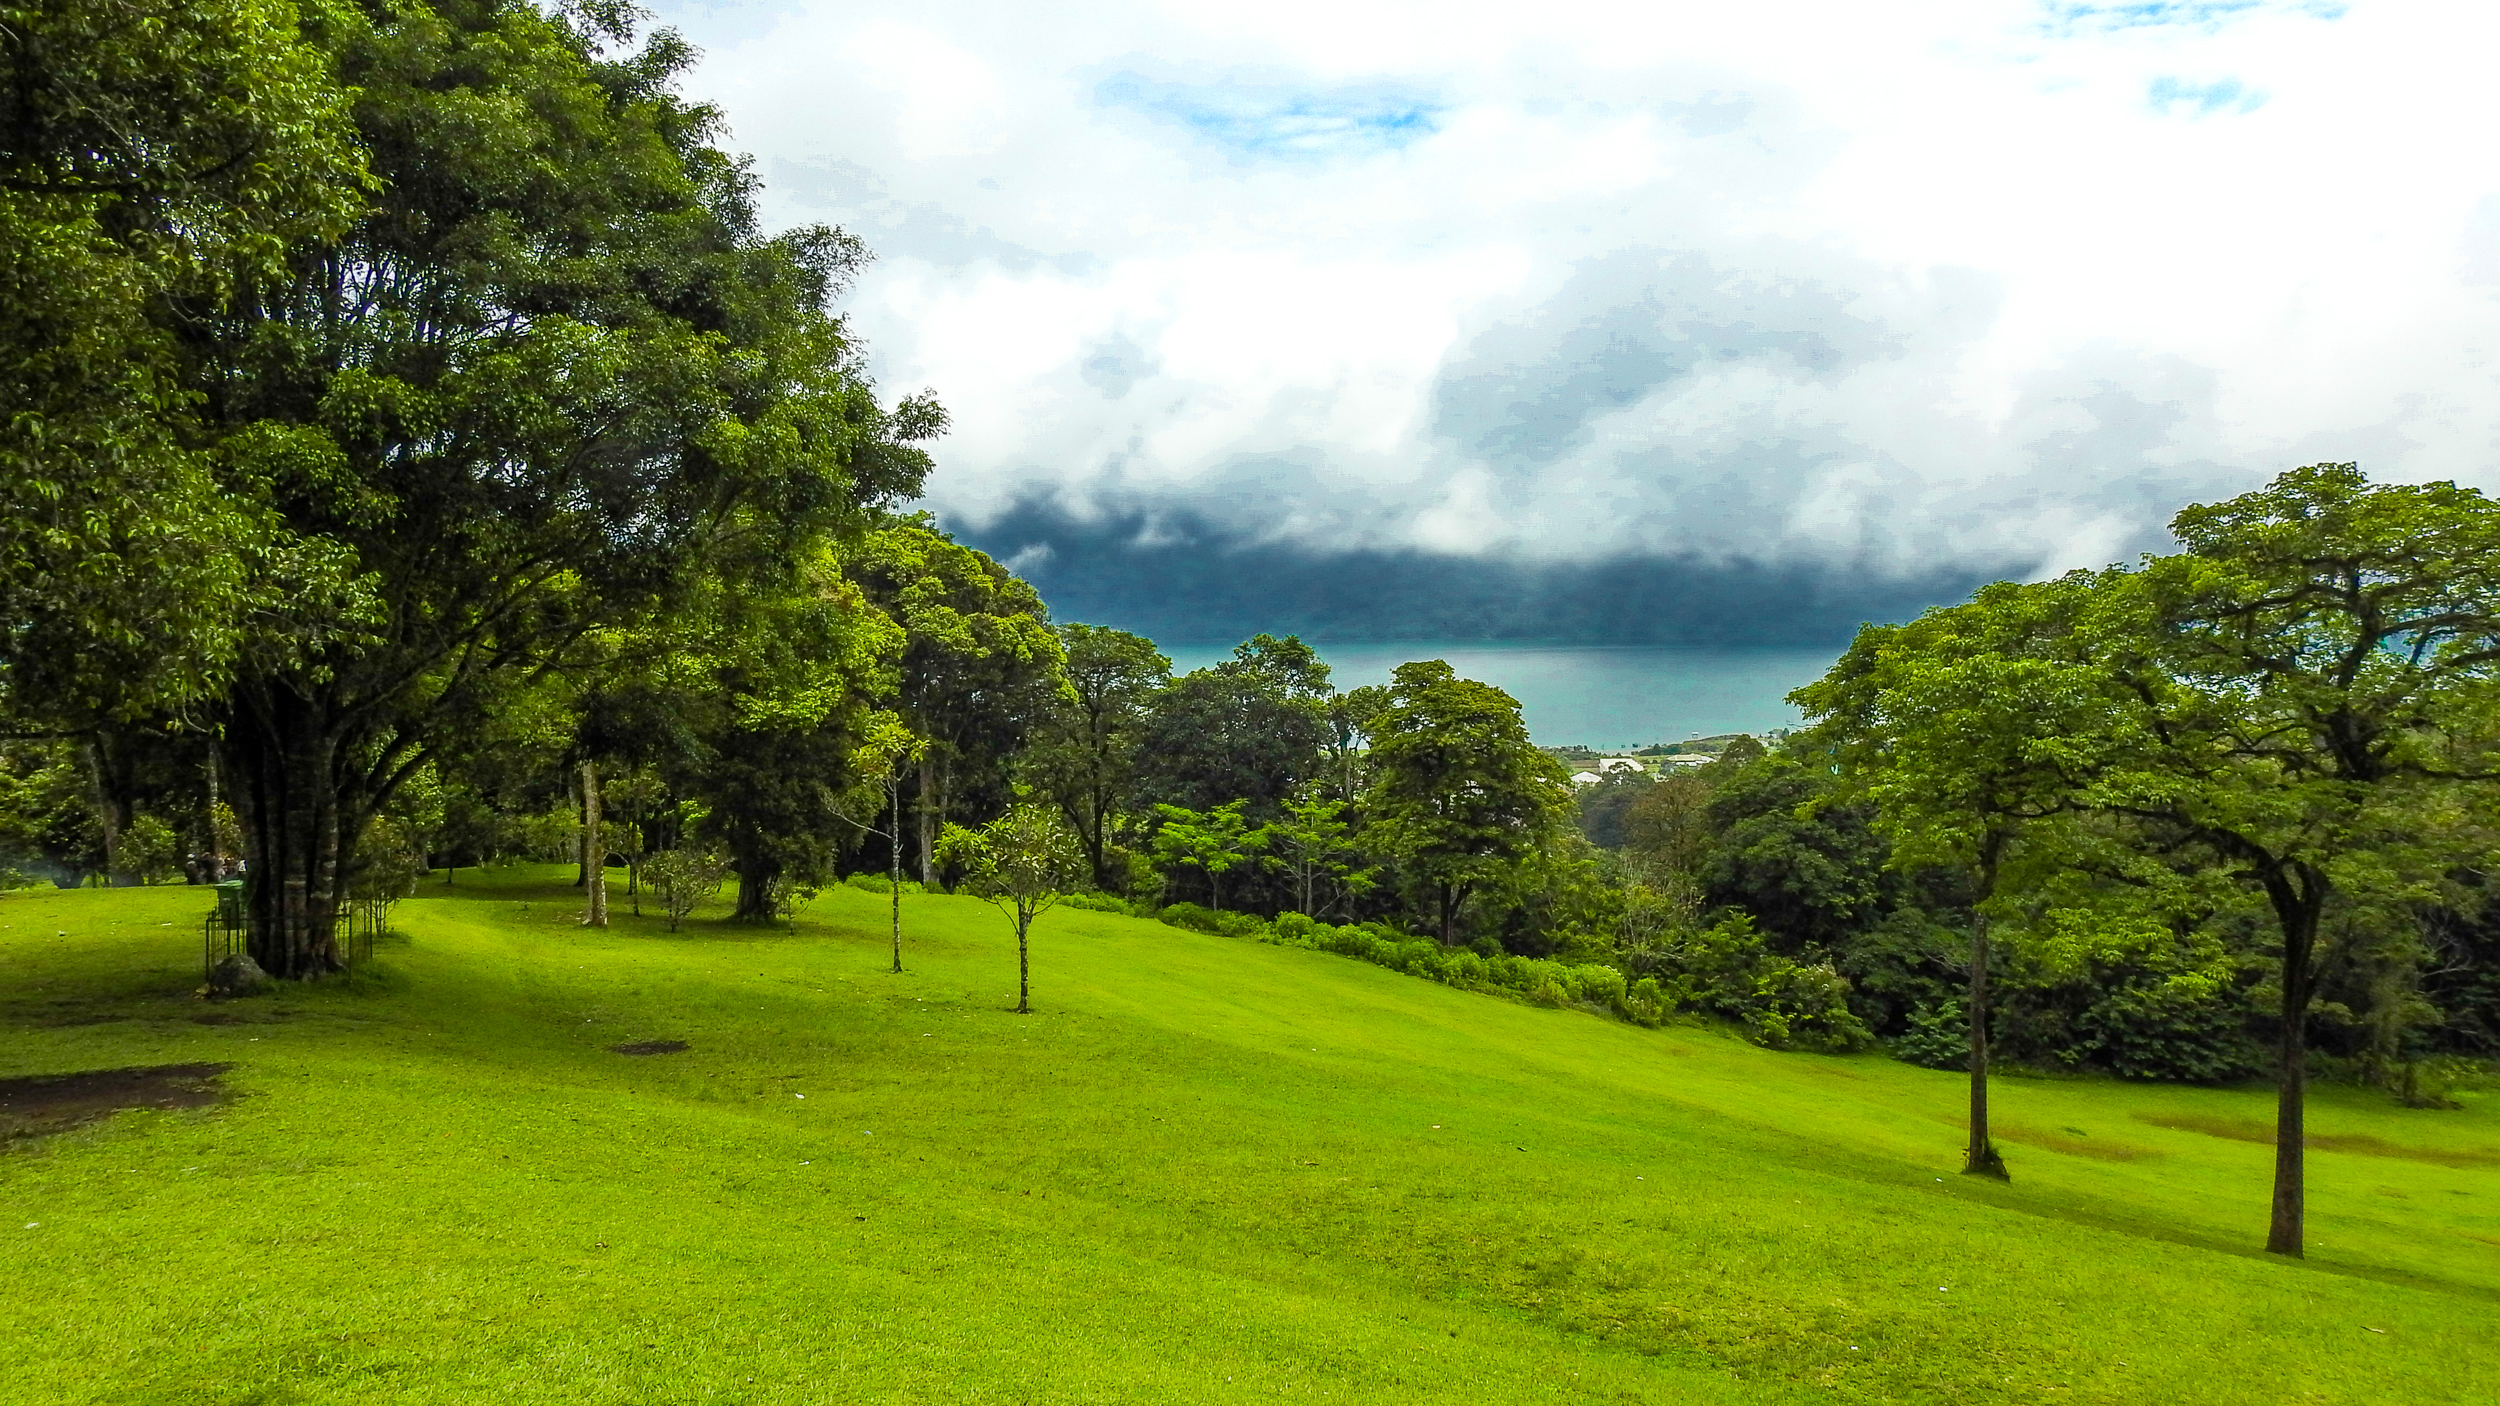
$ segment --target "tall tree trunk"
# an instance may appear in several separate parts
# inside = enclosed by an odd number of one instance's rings
[[[109,753],[109,740],[100,734],[90,739],[82,749],[88,765],[94,809],[102,834],[106,883],[113,887],[134,886],[140,881],[132,865],[126,860],[122,839],[133,817],[126,786]]]
[[[591,856],[588,850],[590,821],[589,802],[577,774],[575,790],[578,827],[577,834],[577,868],[576,887],[588,887],[591,869]]]
[[[734,860],[739,882],[739,890],[733,921],[769,923],[774,918],[771,888],[780,871],[779,864],[759,853],[739,852]]]
[[[583,925],[604,928],[608,925],[604,838],[602,832],[602,808],[595,763],[586,759],[579,766],[579,781],[583,798],[582,846],[587,873],[587,903]]]
[[[2314,951],[2323,893],[2322,882],[2280,910],[2284,941],[2281,980],[2277,1081],[2278,1099],[2275,1170],[2267,1251],[2292,1257],[2304,1257],[2305,1232],[2305,1021],[2315,982]]]
[[[276,979],[307,979],[342,968],[334,934],[342,880],[343,807],[338,760],[344,742],[323,704],[276,683],[241,696],[225,730],[231,801],[243,830],[248,948],[255,962]]]
[[[927,887],[935,887],[933,818],[936,804],[934,748],[924,748],[919,760],[916,824],[920,881]]]
[[[208,871],[203,877],[210,883],[222,881],[227,857],[223,853],[217,815],[221,800],[221,783],[217,741],[212,739],[208,751],[205,768]]]
[[[889,773],[888,784],[890,805],[889,840],[890,880],[889,889],[892,950],[892,972],[898,974],[904,970],[901,959],[900,885],[902,881],[901,784],[899,772]]]
[[[1990,1136],[1988,1101],[1988,978],[1989,940],[1987,918],[1975,905],[1972,916],[1969,965],[1969,1056],[1970,1100],[1968,1138],[1964,1173],[2004,1180],[2011,1178]]]

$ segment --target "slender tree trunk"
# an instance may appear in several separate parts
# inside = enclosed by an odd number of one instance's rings
[[[1017,919],[1019,962],[1019,1002],[1016,1013],[1030,1013],[1029,998],[1029,957],[1028,940],[1029,926],[1034,914],[1027,905],[1019,901],[1016,908]]]
[[[605,874],[605,846],[602,831],[602,808],[595,763],[586,759],[580,764],[579,780],[583,798],[583,816],[582,845],[585,862],[588,900],[583,925],[603,928],[608,926],[607,893]]]
[[[575,887],[587,887],[590,876],[590,856],[588,852],[588,833],[590,822],[587,795],[581,791],[577,776],[576,789],[577,816],[580,826],[577,835],[577,876],[575,882]]]
[[[2284,940],[2277,1072],[2278,1098],[2275,1169],[2267,1251],[2291,1257],[2304,1257],[2305,1231],[2305,1023],[2315,981],[2313,958],[2322,895],[2293,903],[2282,915]]]
[[[1968,996],[1970,1101],[1965,1173],[2009,1181],[2009,1174],[1990,1136],[1988,1101],[1988,975],[1989,939],[1986,915],[1974,906],[1971,931],[1969,992]]]
[[[208,882],[214,883],[224,879],[225,858],[218,829],[217,813],[220,803],[220,767],[216,741],[212,738],[205,766],[206,793],[207,849],[210,861],[209,872],[205,877]]]
[[[890,802],[889,839],[890,881],[889,886],[892,958],[891,972],[898,974],[904,970],[901,958],[900,884],[902,880],[902,856],[900,800],[901,786],[899,773],[889,775],[888,785]]]
[[[919,761],[918,779],[919,783],[916,811],[916,824],[920,881],[927,887],[935,888],[934,859],[935,764],[932,747],[923,751]]]

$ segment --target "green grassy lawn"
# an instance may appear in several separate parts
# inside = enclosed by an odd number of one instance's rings
[[[2015,1182],[1997,1187],[1957,1176],[1962,1080],[1882,1059],[1772,1054],[1701,1029],[1652,1030],[1455,991],[1339,958],[1064,910],[1036,930],[1036,1015],[1012,1015],[1013,933],[996,911],[962,898],[907,899],[908,974],[886,974],[883,898],[836,889],[785,933],[624,917],[604,933],[577,927],[578,895],[543,868],[427,887],[369,966],[345,981],[212,1007],[197,1000],[199,889],[25,893],[0,898],[0,1076],[198,1061],[231,1062],[229,1102],[202,1110],[130,1112],[0,1152],[0,1393],[7,1402],[1625,1401],[2491,1402],[2500,1393],[2500,1100],[2432,1113],[2333,1088],[2318,1093],[2308,1261],[2262,1256],[2270,1148],[2239,1136],[2271,1116],[2268,1092],[2005,1080],[1997,1096]],[[682,1039],[687,1052],[634,1058],[611,1045]]]

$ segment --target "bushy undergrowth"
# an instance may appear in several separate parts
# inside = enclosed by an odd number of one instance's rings
[[[1450,947],[1375,923],[1333,925],[1290,911],[1270,920],[1178,902],[1154,911],[1159,921],[1184,929],[1328,952],[1437,982],[1548,1006],[1574,1006],[1653,1027],[1684,1013],[1732,1021],[1757,1043],[1773,1048],[1837,1052],[1866,1048],[1874,1040],[1846,1006],[1848,983],[1829,967],[1800,965],[1766,950],[1747,919],[1737,916],[1689,937],[1689,951],[1654,949],[1645,973],[1634,978],[1611,964],[1570,962]],[[1068,902],[1101,911],[1122,911],[1128,906],[1096,894]]]
[[[874,873],[854,873],[842,881],[851,887],[878,894],[887,894],[897,887],[888,876]],[[899,885],[901,892],[908,895],[926,892],[925,887],[917,881],[903,880]]]

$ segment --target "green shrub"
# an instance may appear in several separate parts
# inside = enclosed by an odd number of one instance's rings
[[[1183,902],[1164,905],[1156,914],[1158,920],[1172,926],[1208,934],[1241,937],[1257,937],[1264,934],[1268,925],[1255,915],[1211,909],[1194,903]]]
[[[1450,948],[1373,923],[1337,927],[1293,911],[1270,921],[1184,902],[1165,905],[1155,916],[1168,925],[1210,934],[1247,937],[1323,951],[1454,986],[1502,992],[1536,1005],[1584,1007],[1647,1025],[1659,1024],[1688,1004],[1739,1023],[1757,1042],[1773,1048],[1836,1051],[1864,1048],[1873,1038],[1848,1007],[1849,983],[1828,965],[1802,965],[1768,951],[1746,915],[1737,914],[1662,948],[1676,970],[1631,981],[1614,965],[1527,958],[1495,949]],[[1111,908],[1109,895],[1094,895],[1084,906]]]
[[[1746,913],[1734,912],[1710,926],[1669,936],[1654,950],[1660,994],[1669,1006],[1691,1005],[1740,1025],[1755,1042],[1771,1048],[1838,1052],[1865,1048],[1874,1042],[1872,1034],[1848,1007],[1849,982],[1828,964],[1803,965],[1769,950]]]
[[[887,875],[868,873],[855,873],[842,880],[847,886],[882,895],[893,891],[894,886]],[[924,886],[916,881],[904,880],[900,882],[900,891],[907,895],[925,892]]]
[[[1125,900],[1108,893],[1093,892],[1072,894],[1060,900],[1065,906],[1092,911],[1126,914],[1133,912],[1130,904]]]
[[[2219,1082],[2254,1077],[2268,1068],[2267,1052],[2247,1033],[2243,1012],[2228,992],[2189,973],[2165,980],[2132,982],[2107,991],[2073,1019],[2074,1033],[2081,1038],[2066,1062],[2100,1066],[2123,1078],[2201,1082]]]
[[[1906,1017],[1907,1029],[1888,1044],[1891,1054],[1905,1062],[1937,1070],[1967,1070],[1969,1043],[1967,1014],[1962,1002],[1949,1000],[1937,1005],[1922,1005],[1911,1010]]]

